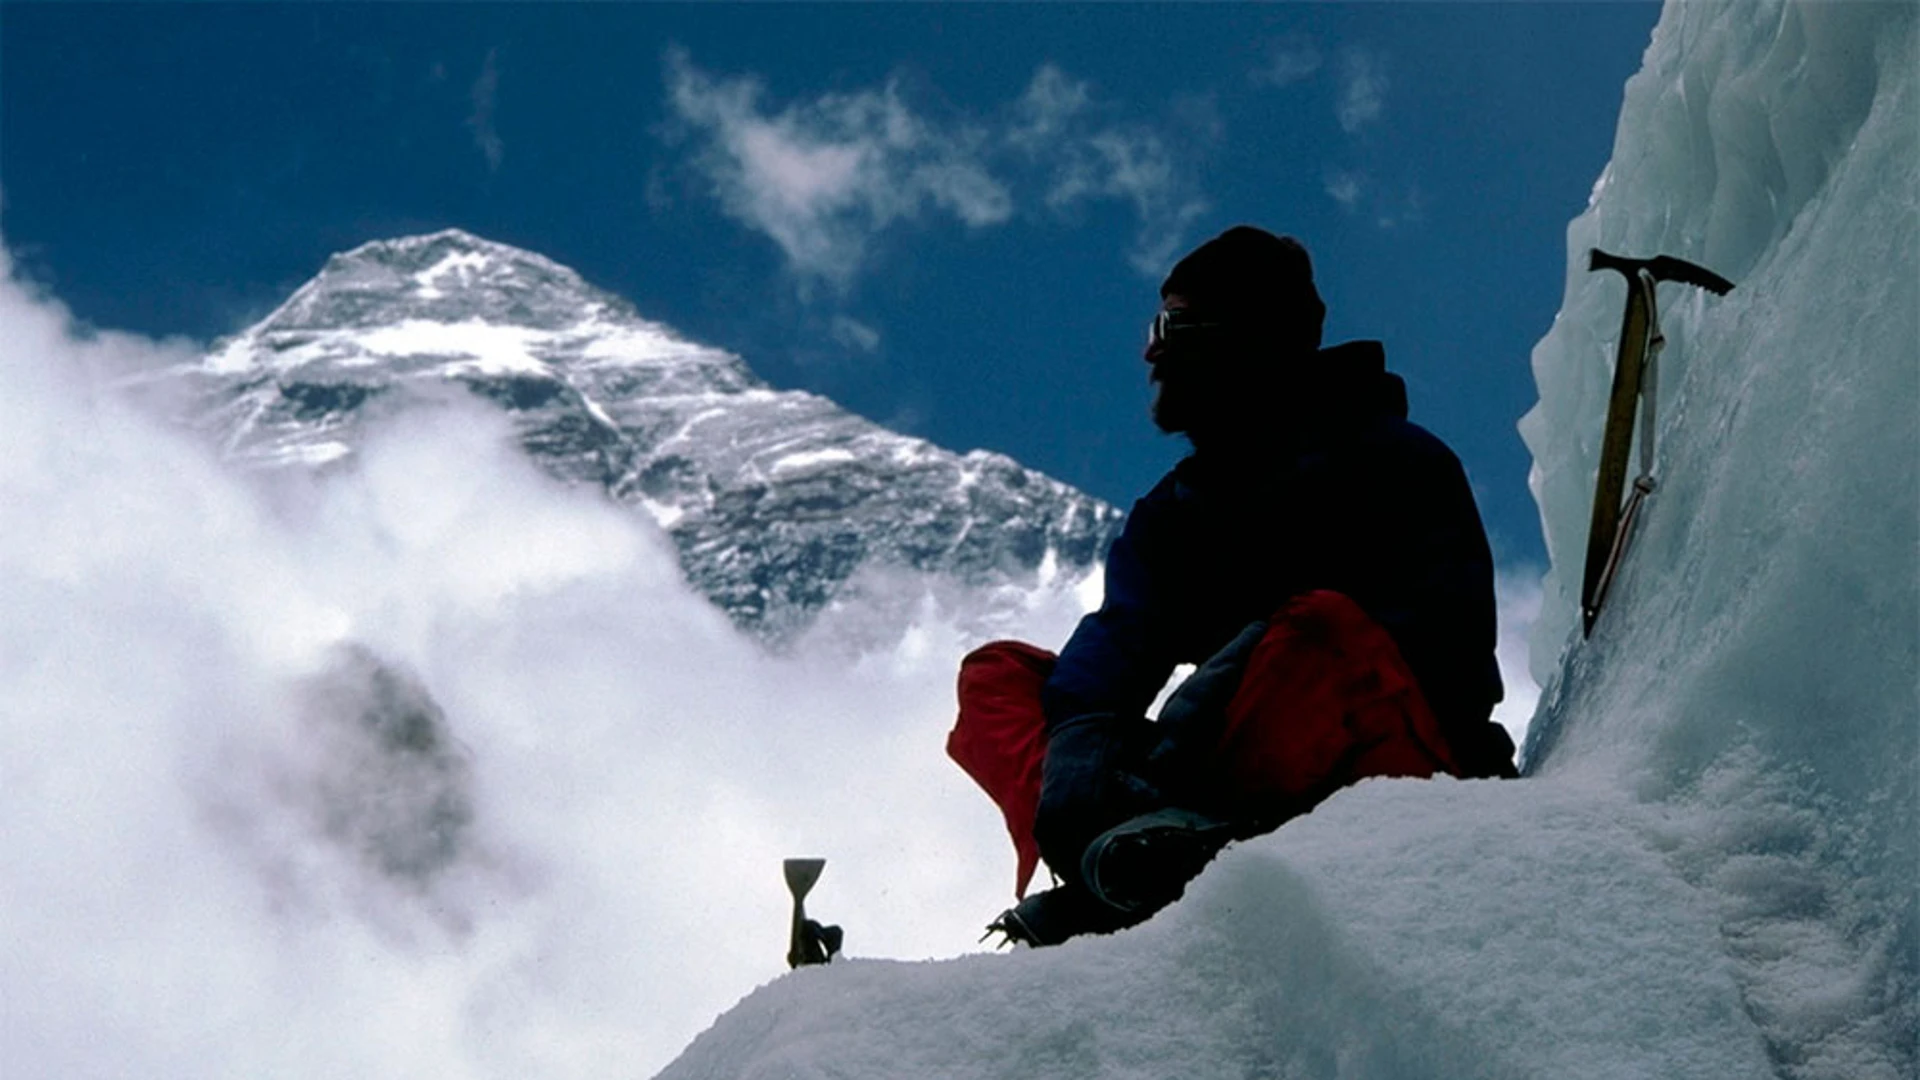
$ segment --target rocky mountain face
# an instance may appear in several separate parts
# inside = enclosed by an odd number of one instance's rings
[[[902,568],[984,585],[1031,585],[1058,574],[1079,574],[1099,559],[1122,519],[1118,510],[996,453],[957,453],[884,429],[808,392],[773,390],[734,355],[686,340],[570,270],[538,255],[452,230],[373,243],[336,256],[267,319],[217,346],[203,363],[177,374],[192,383],[192,422],[216,435],[230,458],[262,468],[330,468],[351,458],[367,418],[458,391],[469,392],[507,412],[525,452],[545,471],[569,484],[592,485],[658,523],[671,536],[688,579],[745,628],[772,641],[789,636],[847,590],[856,570]]]

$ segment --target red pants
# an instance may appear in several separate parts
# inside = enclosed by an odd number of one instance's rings
[[[1309,809],[1341,787],[1372,776],[1423,777],[1461,773],[1428,704],[1390,636],[1345,595],[1321,590],[1292,599],[1277,613],[1252,653],[1231,700],[1217,745],[1196,764],[1199,775],[1186,780],[1203,785],[1237,816],[1273,825]],[[999,641],[977,648],[962,661],[958,685],[959,717],[947,743],[948,754],[986,790],[1003,812],[1017,855],[1016,895],[1023,896],[1040,859],[1032,828],[1040,793],[1046,736],[1039,694],[1056,661],[1055,654],[1021,642]]]

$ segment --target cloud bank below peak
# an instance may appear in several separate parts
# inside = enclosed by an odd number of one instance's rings
[[[686,174],[728,217],[774,241],[802,292],[823,284],[845,292],[869,265],[876,240],[893,228],[945,218],[976,230],[1004,224],[1020,214],[1041,213],[1067,218],[1092,203],[1114,202],[1132,211],[1136,231],[1128,261],[1144,274],[1159,274],[1206,207],[1192,161],[1184,160],[1170,135],[1148,124],[1114,121],[1088,85],[1050,64],[1040,66],[1020,96],[988,118],[934,116],[914,106],[896,79],[879,86],[775,103],[757,75],[718,75],[700,68],[684,49],[674,48],[665,58],[669,142],[685,151]]]

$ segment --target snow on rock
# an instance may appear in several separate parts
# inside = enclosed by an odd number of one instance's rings
[[[1276,833],[1229,850],[1167,911],[1139,929],[1045,951],[926,964],[857,962],[787,975],[749,997],[688,1047],[663,1078],[868,1077],[1782,1077],[1794,1080],[1902,1080],[1920,1065],[1919,827],[1920,485],[1920,145],[1913,4],[1669,4],[1624,99],[1613,159],[1569,233],[1566,302],[1533,358],[1542,401],[1523,423],[1552,561],[1532,649],[1543,698],[1528,737],[1529,780],[1518,782],[1369,782]],[[1618,276],[1584,269],[1589,246],[1629,255],[1669,254],[1702,263],[1739,283],[1728,298],[1665,285],[1658,488],[1592,641],[1577,640],[1575,595],[1623,290]]]
[[[1030,591],[1048,550],[1077,576],[1089,576],[1121,519],[1117,510],[997,454],[957,454],[886,430],[810,393],[769,389],[734,354],[688,341],[553,260],[453,229],[429,235],[372,242],[331,258],[322,272],[266,319],[174,374],[190,387],[189,421],[213,433],[230,459],[261,467],[347,468],[370,424],[423,407],[440,409],[470,394],[512,418],[521,449],[546,472],[568,484],[593,486],[669,531],[689,579],[739,624],[767,640],[789,644],[835,601],[847,601],[867,565],[948,577],[966,585]]]
[[[452,373],[548,375],[548,367],[533,354],[534,335],[507,327],[494,326],[477,320],[449,323],[410,319],[358,335],[358,345],[375,357],[401,357],[447,353],[469,357],[468,361],[456,365]]]
[[[851,462],[857,460],[857,456],[851,451],[837,446],[797,452],[775,459],[768,472],[776,474],[813,468],[825,465]]]

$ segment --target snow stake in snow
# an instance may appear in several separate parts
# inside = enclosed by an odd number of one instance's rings
[[[825,926],[806,917],[803,900],[818,880],[824,868],[825,859],[785,859],[784,864],[785,879],[793,900],[790,947],[787,959],[791,968],[826,963],[839,952],[843,941],[843,932],[839,926]]]
[[[1604,433],[1586,558],[1582,597],[1583,633],[1589,636],[1621,560],[1641,503],[1655,488],[1653,476],[1657,360],[1665,341],[1658,324],[1656,285],[1662,281],[1678,281],[1724,296],[1734,284],[1696,264],[1665,255],[1639,260],[1614,255],[1591,248],[1589,270],[1618,270],[1628,281],[1628,294]],[[1640,473],[1633,482],[1633,492],[1623,507],[1621,501],[1636,412],[1640,400],[1645,399],[1640,446]]]

